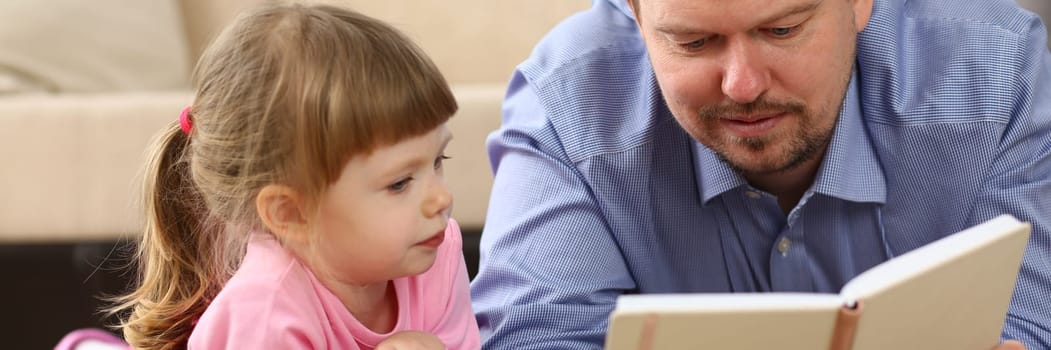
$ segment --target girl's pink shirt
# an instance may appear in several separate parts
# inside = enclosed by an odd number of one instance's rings
[[[450,220],[433,267],[422,274],[393,280],[399,306],[397,324],[390,333],[378,334],[365,327],[353,317],[340,300],[317,280],[314,274],[282,247],[272,236],[256,234],[251,238],[242,265],[204,312],[189,338],[189,349],[371,349],[388,336],[399,331],[410,330],[423,331],[436,335],[450,349],[480,349],[479,330],[470,305],[467,273],[462,254],[462,238],[457,222]]]

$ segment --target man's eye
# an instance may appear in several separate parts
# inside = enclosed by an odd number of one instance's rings
[[[784,27],[767,29],[769,33],[776,37],[787,37],[795,33],[798,26],[794,26],[790,27]]]
[[[408,177],[408,178],[403,179],[396,182],[392,184],[387,186],[388,190],[394,191],[395,192],[399,192],[405,189],[408,185],[413,179],[412,177]]]
[[[707,38],[702,38],[704,39],[700,39],[683,44],[682,43],[682,47],[688,50],[696,50],[702,48],[703,48],[707,41]]]

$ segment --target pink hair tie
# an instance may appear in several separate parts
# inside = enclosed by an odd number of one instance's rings
[[[187,106],[187,107],[183,109],[179,117],[180,126],[183,132],[188,136],[190,135],[192,128],[192,122],[190,116],[191,106]]]

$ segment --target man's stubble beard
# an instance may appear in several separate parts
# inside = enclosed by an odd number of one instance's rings
[[[814,116],[801,105],[791,106],[781,105],[789,108],[781,110],[800,120],[799,127],[792,135],[778,135],[740,138],[708,132],[707,136],[711,139],[722,138],[721,145],[729,147],[733,144],[741,145],[753,153],[761,153],[770,149],[774,138],[783,137],[789,137],[785,154],[786,160],[782,162],[759,164],[757,168],[744,165],[742,161],[731,159],[723,148],[716,145],[707,145],[716,155],[733,169],[744,176],[782,173],[794,169],[804,163],[822,154],[831,139],[833,128],[815,129]],[[713,124],[719,122],[714,114],[705,114],[701,111],[702,124]],[[706,131],[714,128],[706,127]]]
[[[815,118],[814,112],[803,103],[796,101],[774,101],[762,96],[756,101],[745,104],[726,104],[702,107],[697,111],[698,123],[703,126],[702,133],[710,140],[717,140],[721,138],[723,142],[711,145],[705,145],[734,170],[746,177],[753,175],[769,175],[787,172],[796,168],[810,160],[823,155],[830,142],[844,102],[853,70],[853,63],[841,82],[837,108],[833,111],[827,108],[817,111],[819,118]],[[773,138],[787,136],[779,135],[741,138],[717,134],[711,126],[715,124],[721,116],[740,114],[752,114],[757,113],[786,113],[799,120],[799,127],[791,137],[787,144],[786,161],[780,162],[775,166],[765,166],[761,164],[761,168],[750,168],[730,158],[720,145],[728,146],[732,144],[742,145],[752,152],[759,153],[769,149]],[[818,121],[831,120],[831,124],[825,127],[816,123]]]

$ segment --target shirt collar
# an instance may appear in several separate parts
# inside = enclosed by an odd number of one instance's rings
[[[856,72],[852,77],[845,98],[829,147],[811,188],[812,192],[855,202],[866,202],[885,203],[886,193],[886,184],[884,174],[877,158],[862,120],[861,108],[856,84],[857,78]],[[694,164],[701,204],[707,204],[711,199],[740,186],[747,186],[746,180],[709,149],[698,142],[694,141]]]
[[[618,9],[628,17],[634,19],[633,11],[632,11],[631,7],[627,2],[627,0],[595,0],[598,1],[607,1],[611,4]]]
[[[850,201],[884,203],[886,198],[886,182],[883,171],[863,121],[857,82],[857,73],[855,72],[851,79],[845,99],[831,142],[812,187],[813,192]]]
[[[711,199],[733,189],[747,184],[743,177],[735,171],[724,161],[710,149],[693,139],[694,163],[697,185],[701,202],[706,205]]]

